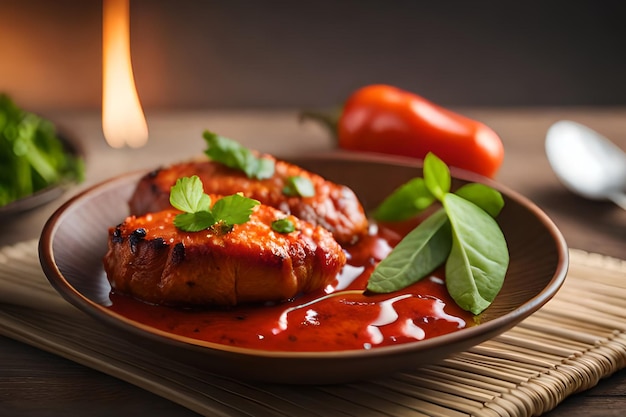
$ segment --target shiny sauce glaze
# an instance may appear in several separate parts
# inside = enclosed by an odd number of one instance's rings
[[[202,341],[235,347],[277,351],[313,352],[367,349],[418,341],[453,332],[474,324],[474,316],[458,307],[446,291],[443,268],[403,290],[387,294],[371,294],[364,291],[369,277],[375,266],[413,225],[377,226],[357,244],[346,249],[349,261],[333,284],[318,292],[305,294],[285,303],[241,306],[229,309],[183,309],[152,305],[112,291],[110,295],[112,311],[132,320],[172,334]]]

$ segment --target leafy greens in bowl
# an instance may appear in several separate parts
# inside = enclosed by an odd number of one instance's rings
[[[29,209],[58,197],[66,185],[82,181],[84,174],[84,162],[77,149],[64,136],[60,135],[52,122],[33,113],[24,110],[15,104],[7,94],[0,94],[0,213],[10,214]]]

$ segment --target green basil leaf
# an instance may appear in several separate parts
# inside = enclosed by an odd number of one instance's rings
[[[401,221],[406,220],[415,216],[428,207],[435,201],[435,197],[427,188],[423,178],[414,178],[399,187],[382,202],[375,210],[373,214],[374,219],[381,221]]]
[[[388,293],[404,288],[422,279],[444,263],[450,251],[451,243],[450,225],[445,211],[440,209],[427,218],[403,238],[389,254],[375,268],[368,281],[367,290],[377,293]]]
[[[174,219],[174,225],[178,228],[185,231],[191,232],[195,232],[203,230],[208,228],[212,226],[216,222],[214,217],[212,213],[208,211],[197,211],[199,212],[187,213],[182,213],[177,215]]]
[[[504,206],[504,200],[500,192],[486,185],[478,183],[471,183],[463,186],[456,190],[455,194],[473,203],[487,212],[493,218],[497,217]]]
[[[264,179],[274,176],[275,166],[274,160],[266,158],[258,158],[247,148],[232,140],[218,135],[209,131],[204,131],[203,136],[207,143],[208,147],[204,152],[213,160],[219,162],[231,168],[243,171],[249,178]]]
[[[282,190],[284,194],[288,196],[311,197],[315,196],[315,189],[313,184],[310,179],[305,177],[299,176],[291,176],[286,179],[286,183]]]
[[[245,197],[240,194],[234,194],[217,200],[212,209],[212,212],[216,222],[224,223],[229,226],[245,223],[249,220],[255,206],[259,205],[260,201]]]
[[[477,315],[489,306],[502,287],[508,266],[509,260],[508,248],[503,234],[496,221],[483,210],[471,202],[449,192],[442,201],[452,228],[452,247],[446,265],[446,283],[448,291],[451,296],[460,307]]]
[[[423,173],[425,184],[428,189],[440,202],[450,190],[451,184],[451,176],[450,171],[447,165],[433,153],[429,152],[424,159]]]
[[[201,181],[198,176],[194,175],[195,176],[179,178],[171,189],[170,194],[170,204],[174,207],[182,211],[189,213],[193,213],[204,210],[208,210],[211,202],[210,197],[204,193],[203,186]]]
[[[295,227],[294,222],[287,218],[281,218],[283,219],[279,219],[272,221],[271,226],[272,230],[277,231],[275,232],[286,234],[295,231]]]

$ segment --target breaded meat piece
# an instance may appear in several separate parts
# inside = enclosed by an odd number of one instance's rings
[[[300,294],[318,290],[333,282],[347,260],[341,247],[327,230],[265,205],[258,205],[247,223],[236,225],[229,232],[214,232],[209,229],[198,232],[185,232],[173,226],[173,219],[180,211],[170,209],[141,216],[129,216],[119,225],[109,229],[108,250],[104,258],[104,267],[113,290],[150,303],[173,306],[233,306],[245,303],[270,302],[288,300]],[[272,221],[286,217],[294,223],[295,231],[288,233],[278,233],[271,228]],[[215,202],[219,197],[213,196]]]
[[[140,215],[169,208],[169,193],[178,178],[197,175],[202,182],[206,193],[228,195],[241,192],[244,196],[258,200],[263,204],[271,206],[315,225],[319,225],[329,230],[340,244],[353,244],[367,232],[368,222],[362,206],[354,192],[349,188],[326,180],[320,176],[284,161],[276,160],[274,174],[271,178],[261,180],[248,178],[242,171],[230,168],[220,163],[208,160],[203,160],[176,164],[150,172],[141,179],[129,202],[131,214]],[[289,196],[282,192],[290,177],[307,177],[314,186],[315,195],[310,197]],[[264,154],[264,158],[275,158]]]

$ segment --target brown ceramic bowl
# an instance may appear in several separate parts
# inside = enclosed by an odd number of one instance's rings
[[[40,244],[40,255],[42,267],[50,282],[70,303],[108,325],[112,332],[123,332],[124,336],[161,353],[210,371],[240,378],[270,382],[302,384],[339,383],[370,378],[433,363],[491,338],[511,328],[537,310],[555,295],[565,279],[568,265],[567,247],[561,234],[551,220],[532,202],[496,183],[464,171],[453,170],[453,188],[467,182],[483,182],[501,191],[505,199],[505,207],[497,219],[509,244],[510,263],[503,288],[493,303],[482,315],[481,324],[431,339],[375,349],[326,352],[280,352],[235,348],[178,336],[137,323],[106,308],[110,289],[102,267],[102,257],[106,251],[108,227],[119,223],[128,213],[127,202],[139,178],[144,172],[133,173],[115,178],[95,186],[74,197],[55,212],[44,227]],[[290,159],[296,163],[336,182],[348,185],[357,193],[366,208],[372,208],[400,184],[422,173],[418,160],[340,153]]]

